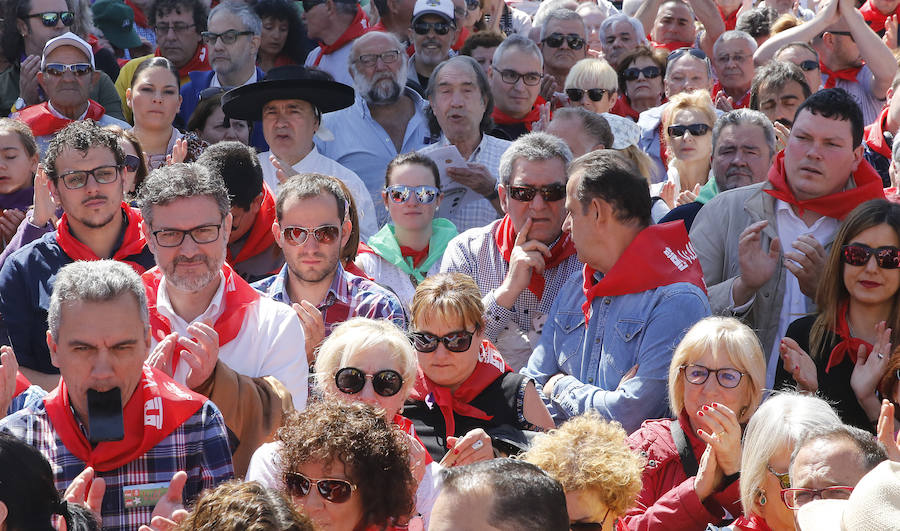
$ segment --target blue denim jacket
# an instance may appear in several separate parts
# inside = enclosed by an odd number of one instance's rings
[[[711,314],[707,296],[696,286],[683,282],[628,295],[600,297],[594,299],[587,330],[581,306],[584,302],[582,271],[577,271],[564,286],[552,307],[538,346],[521,372],[533,377],[541,387],[556,373],[567,374],[555,383],[552,396],[544,399],[556,423],[594,408],[606,418],[620,422],[628,433],[635,431],[644,420],[667,416],[667,382],[668,370],[674,349],[688,329],[699,320]],[[640,365],[636,375],[619,387],[622,377],[635,365]]]

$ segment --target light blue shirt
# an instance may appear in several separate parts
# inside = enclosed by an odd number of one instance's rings
[[[415,103],[415,113],[407,125],[400,152],[397,150],[390,136],[380,124],[374,119],[364,99],[358,95],[354,104],[350,107],[323,115],[323,123],[334,135],[334,140],[325,142],[316,137],[315,141],[320,153],[346,167],[359,176],[372,196],[379,227],[388,222],[388,216],[381,197],[381,192],[384,187],[385,171],[389,162],[400,153],[417,151],[429,143],[430,133],[425,115],[427,102],[411,89],[405,88],[403,93]]]
[[[586,301],[583,289],[583,273],[578,271],[565,283],[552,307],[539,344],[521,373],[533,377],[541,388],[555,373],[567,374],[556,382],[552,395],[544,400],[557,422],[593,409],[608,419],[619,421],[628,433],[636,431],[644,420],[664,417],[668,414],[667,386],[668,370],[675,347],[691,325],[711,314],[707,296],[697,286],[682,282],[637,293],[618,296],[597,297],[593,300],[591,317],[586,329],[582,305]],[[621,378],[635,365],[640,365],[636,375],[620,386]]]

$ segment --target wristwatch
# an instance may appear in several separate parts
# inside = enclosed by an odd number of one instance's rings
[[[22,97],[20,97],[15,100],[14,107],[15,111],[19,111],[26,107],[27,105],[25,101]]]

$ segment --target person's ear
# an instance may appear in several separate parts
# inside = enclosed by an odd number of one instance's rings
[[[44,73],[40,70],[37,74],[37,79],[38,83],[42,89],[46,92],[46,88],[44,84]]]
[[[46,335],[46,340],[48,347],[50,355],[51,364],[55,367],[59,368],[60,366],[58,350],[58,345],[53,338],[50,330],[47,330]]]
[[[508,213],[508,202],[509,196],[505,185],[499,184],[497,188],[499,202],[502,209],[504,213]]]
[[[154,237],[152,236],[151,229],[150,225],[146,219],[143,219],[140,223],[140,229],[143,236],[147,244],[151,251],[151,253],[155,255],[157,252],[156,242]]]
[[[253,35],[250,40],[252,55],[255,56],[257,55],[261,42],[261,35]]]
[[[133,105],[132,101],[133,93],[131,88],[127,88],[125,93],[125,97],[126,105],[131,109],[133,109]]]
[[[261,208],[264,197],[264,193],[262,192],[256,196],[251,203],[248,211],[254,218]]]
[[[18,32],[23,38],[27,36],[30,32],[29,26],[25,20],[21,19],[17,19],[16,25]]]
[[[280,225],[277,220],[272,222],[271,229],[276,243],[280,248],[284,248],[284,244],[283,237]]]
[[[852,171],[855,172],[860,164],[864,157],[864,149],[863,145],[861,145],[856,147],[853,151],[853,156]]]
[[[381,194],[381,195],[385,208],[388,209],[390,204],[388,198],[387,191],[383,190],[382,189]]]
[[[225,240],[228,244],[233,224],[233,215],[229,212],[225,217],[223,221],[223,226],[222,228],[224,235]]]
[[[344,221],[341,228],[341,250],[346,245],[350,238],[352,229],[352,224],[348,215]]]
[[[6,524],[6,520],[8,516],[8,508],[4,502],[0,501],[0,531],[6,531],[7,527]]]

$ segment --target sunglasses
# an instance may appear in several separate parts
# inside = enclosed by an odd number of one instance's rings
[[[447,35],[455,26],[455,24],[448,22],[433,22],[417,21],[411,26],[417,35],[427,35],[432,28],[437,35]]]
[[[318,242],[324,244],[330,244],[338,240],[340,235],[340,228],[336,225],[323,225],[315,228],[310,228],[295,226],[290,226],[282,228],[282,234],[284,239],[292,245],[297,246],[301,246],[305,244],[311,232]]]
[[[598,102],[602,100],[606,94],[611,94],[615,92],[605,89],[598,88],[588,89],[580,89],[572,88],[564,90],[570,101],[575,102],[580,102],[586,93],[591,101]]]
[[[478,0],[466,0],[466,5],[469,10],[473,10],[479,8],[480,6],[480,1]]]
[[[738,386],[744,373],[734,368],[728,368],[710,369],[704,366],[695,364],[683,365],[679,367],[684,373],[686,381],[695,385],[703,385],[708,379],[711,373],[715,373],[718,384],[722,387],[731,389]]]
[[[685,54],[689,54],[695,58],[706,61],[708,58],[706,54],[701,50],[695,48],[687,47],[682,47],[671,52],[667,57],[667,64],[671,63],[672,61],[676,60]]]
[[[900,249],[892,246],[886,246],[875,249],[865,245],[855,243],[846,245],[841,248],[842,254],[842,261],[848,265],[860,267],[866,265],[873,254],[879,267],[883,269],[895,269],[900,268]]]
[[[564,199],[566,195],[565,184],[557,183],[546,185],[547,186],[537,187],[529,185],[513,186],[508,186],[509,195],[512,199],[522,202],[531,202],[539,192],[541,196],[546,202],[554,202]]]
[[[125,157],[124,166],[127,171],[132,172],[136,172],[138,169],[140,164],[140,160],[137,156],[128,154]]]
[[[647,79],[653,79],[661,76],[661,69],[657,66],[649,66],[644,68],[630,67],[623,71],[623,78],[627,81],[633,81],[638,80],[641,74]]]
[[[420,204],[432,204],[441,194],[440,189],[434,186],[423,185],[419,186],[393,185],[385,188],[385,192],[392,202],[398,204],[407,203],[414,195]]]
[[[667,130],[670,137],[677,138],[683,137],[687,133],[694,137],[703,136],[707,134],[710,130],[710,125],[699,123],[698,124],[680,125],[675,125],[669,126]]]
[[[54,27],[61,21],[64,26],[71,26],[74,22],[74,12],[70,11],[64,11],[60,12],[49,12],[30,14],[23,18],[40,18],[43,25],[47,27]]]
[[[297,472],[285,472],[283,478],[285,486],[290,494],[301,497],[308,496],[314,484],[322,498],[329,502],[339,504],[348,501],[353,491],[357,489],[357,486],[345,480],[335,479],[313,479]]]
[[[383,397],[390,397],[399,393],[403,385],[403,378],[397,371],[391,370],[383,370],[379,371],[374,374],[368,374],[359,369],[351,367],[346,367],[339,370],[335,375],[335,382],[337,389],[346,394],[356,394],[361,392],[365,385],[367,379],[371,379],[374,391],[379,395]]]
[[[541,41],[552,48],[558,48],[562,46],[563,42],[566,42],[569,48],[573,50],[580,50],[585,44],[585,39],[577,34],[571,34],[551,33]]]
[[[430,353],[435,351],[438,347],[439,343],[443,343],[448,351],[457,353],[466,351],[470,348],[474,333],[464,330],[452,332],[442,337],[426,332],[414,332],[410,334],[414,347],[418,352],[425,353]]]
[[[771,466],[772,465],[767,464],[766,466],[767,470],[775,476],[779,481],[780,485],[782,489],[787,489],[791,488],[791,484],[789,474],[789,472],[781,473],[775,471]]]
[[[815,70],[819,68],[819,63],[814,60],[805,60],[800,62],[798,66],[804,71],[810,71]]]
[[[94,69],[89,63],[63,64],[61,63],[48,63],[43,67],[43,72],[52,76],[57,77],[63,76],[67,71],[71,71],[75,76],[80,77],[92,73]]]
[[[97,184],[107,184],[115,182],[119,176],[119,166],[113,165],[108,165],[95,168],[91,170],[72,171],[61,174],[59,177],[63,182],[68,190],[72,190],[79,189],[87,185],[89,176],[93,176]]]

